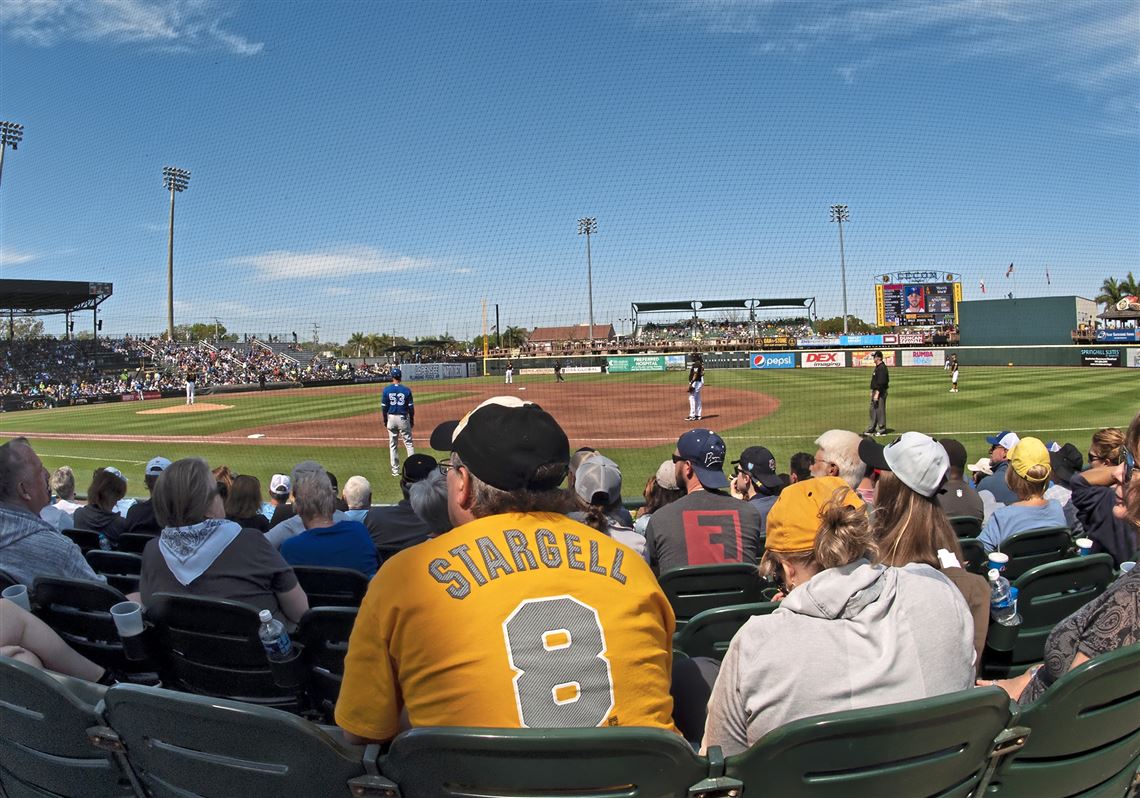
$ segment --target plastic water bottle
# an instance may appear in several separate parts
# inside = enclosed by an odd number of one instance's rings
[[[292,656],[293,650],[292,642],[281,621],[274,618],[269,610],[261,610],[259,614],[261,625],[259,629],[259,638],[266,652],[267,658],[272,662],[279,662],[288,660]]]
[[[1021,623],[1021,617],[1017,614],[1016,601],[1016,588],[1011,587],[1010,582],[995,569],[990,569],[987,574],[991,587],[991,616],[996,623],[1006,626],[1017,625]]]

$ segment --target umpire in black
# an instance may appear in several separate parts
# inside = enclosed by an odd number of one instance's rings
[[[889,374],[881,351],[875,351],[872,356],[875,364],[870,383],[869,426],[864,434],[883,435],[887,432],[886,419],[886,403],[889,384]]]

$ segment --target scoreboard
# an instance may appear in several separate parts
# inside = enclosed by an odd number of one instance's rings
[[[923,282],[907,280],[892,280],[890,275],[884,275],[884,280],[876,285],[877,322],[879,326],[937,326],[957,324],[957,306],[962,298],[961,282],[954,280]],[[944,278],[956,278],[957,275],[945,274]]]

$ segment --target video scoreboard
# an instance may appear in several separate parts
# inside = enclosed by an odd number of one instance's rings
[[[939,272],[904,272],[893,275],[883,275],[880,282],[876,284],[876,298],[877,322],[879,326],[918,327],[957,325],[957,306],[963,297],[959,275]]]

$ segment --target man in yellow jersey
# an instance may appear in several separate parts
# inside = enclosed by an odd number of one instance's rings
[[[413,726],[552,727],[647,726],[673,729],[670,689],[674,614],[645,561],[630,548],[562,514],[567,498],[560,487],[568,472],[569,442],[557,422],[537,405],[508,396],[486,400],[461,421],[442,423],[431,435],[431,447],[451,454],[439,466],[446,475],[452,531],[405,550],[388,560],[371,583],[352,633],[335,720],[354,741],[385,741],[395,736],[405,724]]]

